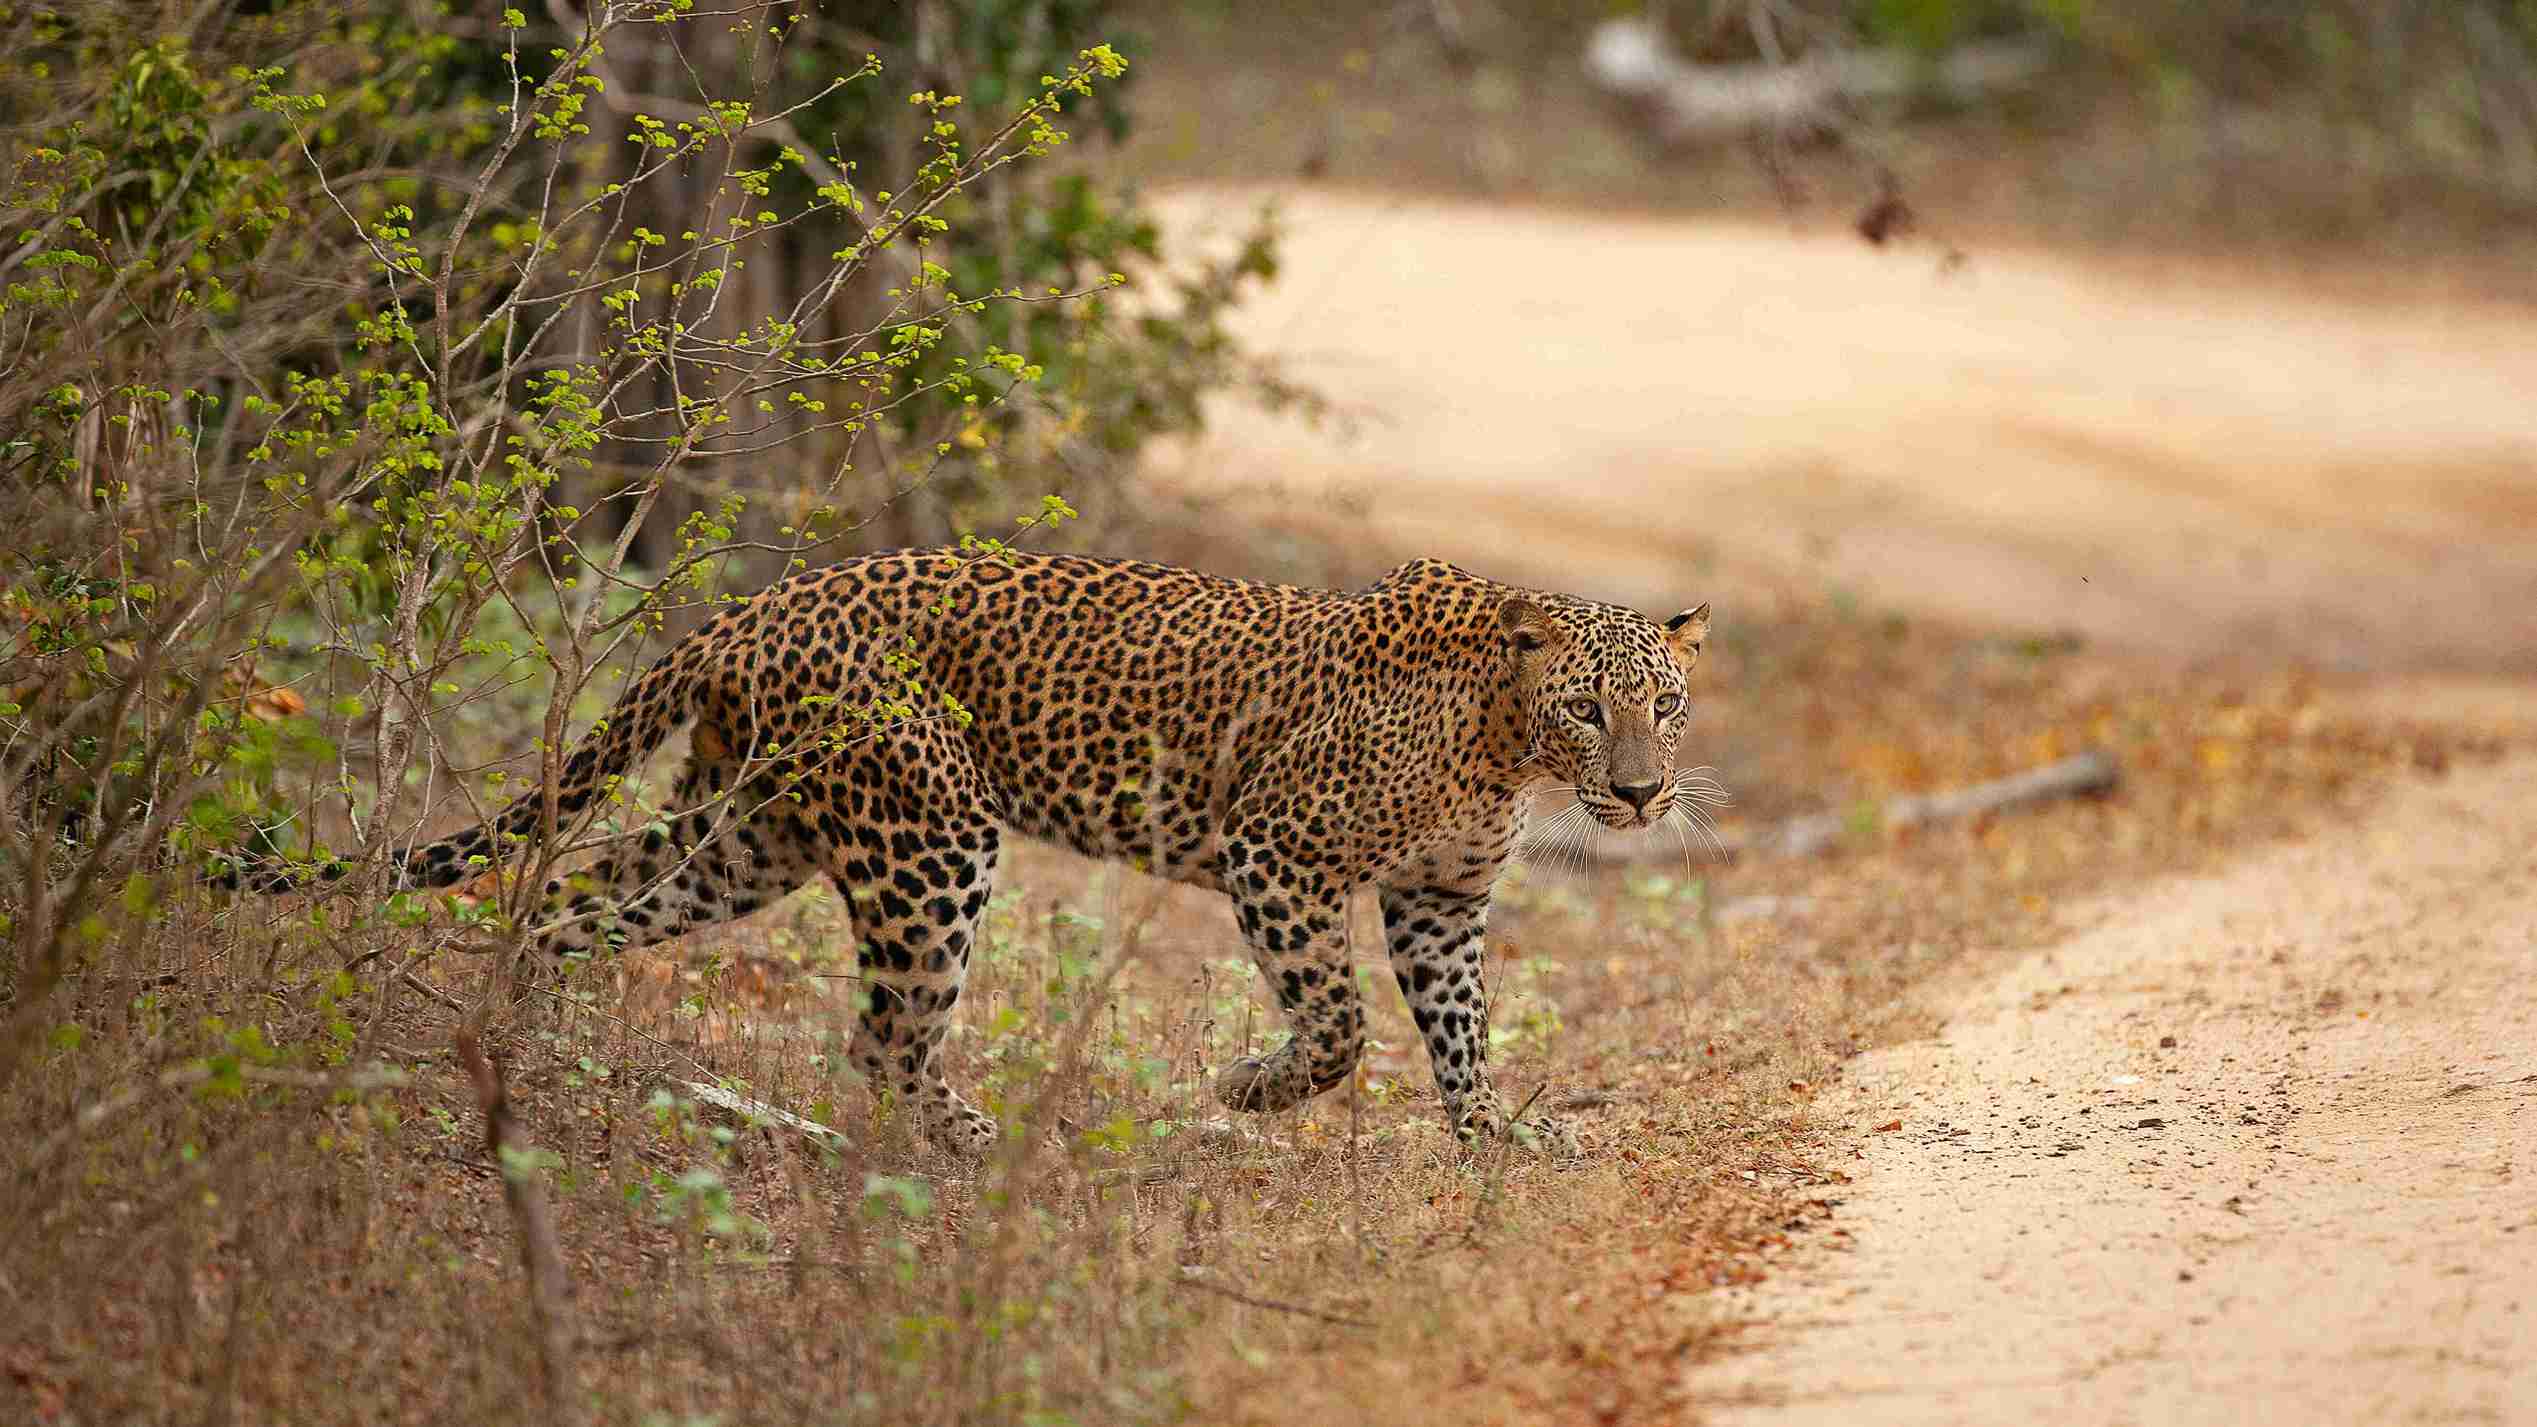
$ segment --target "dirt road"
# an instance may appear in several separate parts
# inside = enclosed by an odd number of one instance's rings
[[[1839,230],[1805,236],[1750,225],[1614,220],[1441,200],[1207,189],[1167,194],[1163,211],[1182,235],[1225,228],[1274,195],[1288,222],[1281,280],[1239,319],[1243,336],[1366,418],[1353,434],[1229,408],[1201,446],[1165,459],[1165,474],[1209,488],[1258,481],[1318,508],[1353,499],[1345,523],[1417,547],[1454,551],[1496,573],[1614,597],[1658,600],[1758,576],[1866,590],[1881,606],[2191,655],[2297,651],[2324,668],[2537,667],[2537,314],[2450,297],[2371,300],[2210,277],[2103,270],[2032,253],[1978,247],[1951,269],[1928,249],[1878,250]]]
[[[1693,1386],[1730,1423],[2374,1423],[2537,1421],[2537,758],[2403,790],[2350,837],[2269,851],[2228,872],[2109,899],[2088,915],[2101,923],[1960,999],[1939,1038],[1862,1056],[1834,1113],[1864,1134],[1866,1148],[1835,1219],[1853,1236],[1847,1251],[1813,1252],[1747,1299],[1757,1349],[1702,1371]]]
[[[1234,411],[1163,475],[1208,490],[1259,482],[1392,544],[1447,551],[1500,575],[1648,603],[1778,580],[1991,628],[2072,630],[2111,646],[2374,671],[2475,670],[2482,681],[2387,678],[2362,684],[2353,709],[2532,727],[2537,639],[2537,316],[2450,299],[2370,300],[1978,250],[1960,270],[1830,237],[1306,193],[1286,196],[1288,270],[1246,334],[1370,417],[1352,436]],[[1690,1386],[1728,1422],[2537,1422],[2537,758],[2405,786],[2344,837],[2258,852],[2226,872],[2113,896],[2078,916],[2070,940],[1942,1003],[1940,1037],[1865,1055],[1827,1110],[1865,1145],[1837,1216],[1848,1247],[1808,1249],[1740,1301],[1754,1350],[1702,1370]],[[1168,206],[1185,231],[1244,209],[1259,194],[1179,193]]]

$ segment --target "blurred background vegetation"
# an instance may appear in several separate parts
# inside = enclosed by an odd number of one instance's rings
[[[2521,0],[1681,0],[1584,6],[1517,0],[1412,0],[1376,5],[1128,2],[1121,13],[1148,33],[1159,64],[1145,94],[1154,118],[1132,136],[1130,156],[1148,174],[1323,178],[1375,188],[1404,186],[1633,211],[1779,210],[1793,201],[1865,207],[1892,175],[1928,219],[1954,233],[2118,245],[2403,248],[2523,242],[2537,201],[2537,5]],[[1620,16],[1657,25],[1687,60],[1718,65],[1889,46],[1930,58],[1978,41],[2027,40],[2045,48],[2049,65],[2036,80],[1967,102],[1936,95],[1871,110],[1820,142],[1667,147],[1587,81],[1582,60],[1594,28]]]

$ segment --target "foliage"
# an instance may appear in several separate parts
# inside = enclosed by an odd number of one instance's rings
[[[1200,392],[1242,377],[1218,320],[1243,280],[1272,271],[1264,236],[1129,320],[1109,295],[1160,259],[1154,228],[1078,174],[1045,172],[1080,111],[1115,129],[1126,59],[1089,35],[1093,6],[1017,3],[964,13],[958,42],[916,45],[929,72],[974,66],[1009,111],[981,124],[965,95],[929,85],[885,102],[882,60],[843,52],[853,34],[781,5],[700,20],[675,0],[621,0],[581,17],[563,4],[470,27],[393,6],[289,5],[162,32],[146,14],[32,11],[6,16],[21,64],[0,105],[18,138],[4,196],[18,243],[1,261],[0,475],[29,512],[0,588],[17,636],[1,653],[13,869],[67,899],[21,920],[19,973],[45,985],[68,963],[55,934],[82,921],[94,879],[253,838],[266,851],[323,837],[368,851],[403,843],[450,793],[479,809],[514,792],[503,769],[453,785],[474,716],[552,688],[535,720],[552,746],[591,702],[592,678],[740,587],[874,538],[1001,507],[1086,447],[1109,471],[1149,435],[1195,423]],[[665,59],[695,84],[728,73],[734,97],[630,94],[617,81]],[[826,474],[764,476],[775,450],[814,454]],[[949,11],[923,4],[889,12],[922,30]],[[51,866],[69,833],[79,873]],[[1057,500],[1025,532],[1075,514]]]
[[[366,1195],[361,1166],[418,1126],[453,1148],[468,1141],[449,1105],[393,1097],[434,1054],[385,1044],[436,999],[469,1029],[516,1016],[512,1042],[570,1047],[568,1078],[619,1113],[635,1095],[674,1167],[604,1172],[629,1217],[707,1263],[766,1263],[767,1221],[745,1206],[737,1138],[680,1099],[625,1084],[570,1018],[596,990],[511,1006],[510,973],[551,858],[652,817],[631,784],[593,825],[552,840],[503,898],[451,908],[416,895],[321,899],[251,933],[218,934],[196,872],[234,851],[383,869],[428,831],[534,790],[484,751],[534,757],[606,706],[606,671],[644,662],[673,629],[776,574],[882,539],[1029,509],[1003,536],[962,538],[977,560],[1078,516],[1043,480],[1106,499],[1141,441],[1197,422],[1202,394],[1255,376],[1221,329],[1223,311],[1274,263],[1264,230],[1224,261],[1168,273],[1153,224],[1091,177],[1056,163],[1082,120],[1115,134],[1128,64],[1081,0],[869,6],[870,34],[792,5],[697,13],[687,0],[638,0],[469,17],[381,1],[159,11],[0,8],[0,122],[12,139],[0,177],[0,483],[18,516],[0,563],[0,1093],[37,1118],[27,1200],[84,1244],[90,1138],[141,1129],[117,1170],[154,1201],[137,1238],[189,1266],[198,1229],[224,1241],[207,1258],[260,1283],[284,1238],[238,1228],[219,1199],[254,1194],[287,1221],[305,1193]],[[899,1328],[906,1384],[925,1387],[944,1283],[894,1226],[933,1213],[925,1183],[874,1170],[852,1216],[895,1238],[910,1294]],[[597,1182],[587,1159],[495,1133],[494,1172],[572,1197]],[[837,713],[837,739],[949,712],[907,665],[890,700]],[[1061,1328],[1038,1294],[951,1309],[1017,1342]],[[1082,1053],[1056,1036],[1004,1088],[1020,1121]],[[507,951],[490,975],[434,971],[454,949]],[[985,1361],[947,1400],[1017,1390]],[[315,1150],[284,1183],[256,1167]],[[1028,1155],[1007,1169],[1016,1184],[1046,1177]]]
[[[1983,36],[2047,35],[2078,61],[2119,77],[2170,121],[2204,122],[2232,111],[2267,111],[2303,120],[2454,176],[2537,193],[2537,8],[2518,0],[2468,0],[2439,6],[2360,0],[2289,6],[2243,0],[1845,0],[1772,2],[1711,6],[1714,32],[1778,12],[1790,17],[1790,33],[1902,46],[1933,53]]]
[[[2298,97],[2314,97],[2348,120],[2380,126],[2397,142],[2431,147],[2525,144],[2534,121],[2527,78],[2537,71],[2537,8],[2514,0],[2475,0],[2438,7],[2360,0],[2298,6],[2170,0],[2119,4],[2098,0],[1854,0],[1855,21],[1868,39],[1936,49],[1985,32],[2037,29],[2136,78],[2166,103],[2271,104]]]
[[[1352,186],[1409,186],[1562,204],[1681,210],[1776,209],[1820,195],[1864,210],[1894,195],[1935,228],[2024,232],[2095,244],[2246,242],[2373,249],[2372,259],[2413,256],[2421,241],[2468,256],[2516,241],[2537,198],[2537,12],[2521,0],[2335,0],[2309,5],[2223,0],[1724,0],[1577,6],[1538,0],[1462,0],[1393,12],[1317,2],[1261,9],[1219,3],[1136,6],[1174,62],[1150,77],[1178,124],[1142,126],[1130,158],[1148,172],[1220,181],[1324,174]],[[1656,140],[1661,127],[1587,83],[1574,65],[1597,24],[1623,14],[1661,23],[1685,58],[1708,64],[1776,64],[1873,47],[1931,56],[1977,42],[2044,63],[2041,79],[1966,96],[1938,82],[1906,104],[1878,101],[1838,118],[1838,144],[1811,124],[1793,134],[1711,146]],[[1245,125],[1239,147],[1212,142],[1232,122]]]

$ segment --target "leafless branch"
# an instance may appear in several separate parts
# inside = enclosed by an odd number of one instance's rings
[[[1951,821],[2024,808],[2057,799],[2102,794],[2120,784],[2120,765],[2111,754],[2094,749],[2030,770],[1962,788],[1893,798],[1876,810],[1875,825],[1883,829]],[[1817,855],[1839,844],[1857,822],[1849,813],[1825,813],[1797,817],[1744,837],[1723,839],[1717,850],[1719,856],[1759,855],[1796,858]],[[1619,864],[1672,859],[1679,853],[1655,843],[1596,843],[1584,850],[1597,862]]]
[[[1251,1307],[1296,1315],[1339,1326],[1371,1330],[1377,1325],[1370,1320],[1331,1312],[1307,1306],[1259,1296],[1214,1281],[1210,1271],[1202,1266],[1183,1266],[1177,1282],[1184,1286],[1199,1289]]]

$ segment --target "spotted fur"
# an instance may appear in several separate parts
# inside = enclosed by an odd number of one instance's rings
[[[1239,582],[1152,564],[1062,555],[977,559],[920,550],[863,557],[788,579],[710,620],[639,677],[563,766],[555,812],[563,825],[588,816],[680,724],[692,724],[691,752],[665,819],[578,875],[550,884],[546,949],[560,954],[648,943],[750,912],[823,873],[847,894],[869,991],[852,1059],[919,1112],[928,1135],[956,1149],[978,1150],[998,1131],[945,1082],[939,1058],[1007,829],[1223,892],[1293,1034],[1277,1051],[1226,1068],[1217,1094],[1238,1110],[1283,1110],[1346,1080],[1359,1060],[1365,1022],[1343,937],[1350,893],[1377,887],[1395,974],[1428,1047],[1448,1123],[1475,1136],[1504,1134],[1507,1114],[1488,1077],[1483,935],[1492,888],[1516,848],[1533,792],[1566,787],[1610,826],[1646,826],[1663,817],[1681,790],[1674,753],[1690,712],[1683,692],[1707,629],[1706,606],[1660,625],[1615,606],[1503,587],[1432,559],[1410,562],[1356,593]],[[410,858],[410,881],[454,886],[526,846],[545,825],[544,799],[533,797]],[[853,713],[903,696],[908,677],[970,717],[919,709],[876,732]],[[1574,1148],[1568,1132],[1546,1119],[1533,1127],[1554,1146]]]

